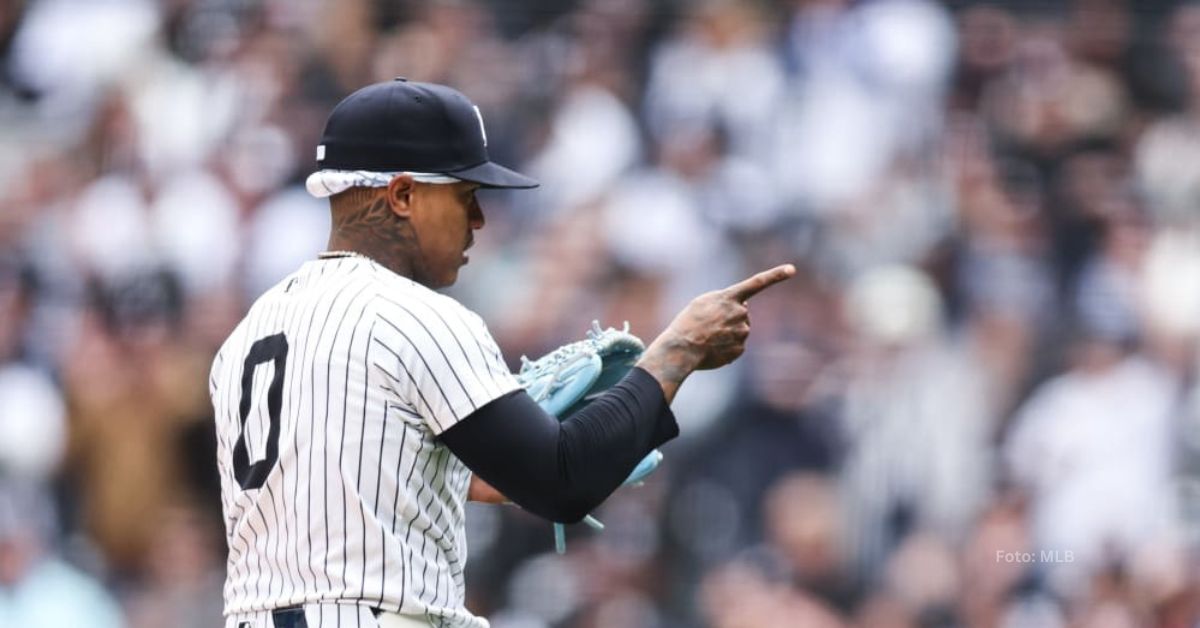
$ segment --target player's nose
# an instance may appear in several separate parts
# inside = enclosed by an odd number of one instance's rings
[[[469,224],[472,229],[480,229],[484,227],[486,220],[480,206],[477,202],[471,204],[468,214]]]

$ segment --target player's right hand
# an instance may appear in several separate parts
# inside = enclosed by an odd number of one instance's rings
[[[702,294],[691,301],[676,317],[668,327],[665,333],[672,334],[694,348],[698,358],[695,368],[699,370],[714,369],[731,362],[743,353],[750,330],[748,300],[766,288],[789,278],[795,274],[795,268],[789,263],[756,274],[727,288]]]
[[[766,288],[794,276],[796,270],[792,264],[784,264],[759,273],[723,289],[702,294],[691,301],[648,348],[639,364],[659,380],[668,399],[672,399],[678,386],[690,371],[713,369],[730,363],[743,353],[751,329],[747,301]]]

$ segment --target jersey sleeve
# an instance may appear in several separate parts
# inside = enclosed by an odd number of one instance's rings
[[[418,298],[381,296],[372,340],[379,358],[374,362],[387,373],[390,390],[423,417],[433,433],[438,435],[489,402],[520,388],[504,361],[498,347],[481,318],[451,298],[434,294]]]

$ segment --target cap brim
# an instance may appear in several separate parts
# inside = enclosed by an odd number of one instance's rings
[[[461,170],[444,173],[462,180],[477,183],[486,188],[528,189],[539,186],[539,182],[531,178],[489,161],[479,165]]]

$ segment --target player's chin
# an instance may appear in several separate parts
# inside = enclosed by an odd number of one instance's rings
[[[440,274],[437,287],[442,288],[448,287],[456,283],[461,266],[457,266],[448,269],[444,272]]]
[[[468,257],[464,254],[459,254],[457,257],[443,260],[439,265],[438,272],[434,272],[436,287],[443,288],[453,285],[457,280],[461,271],[462,267],[468,263]]]

